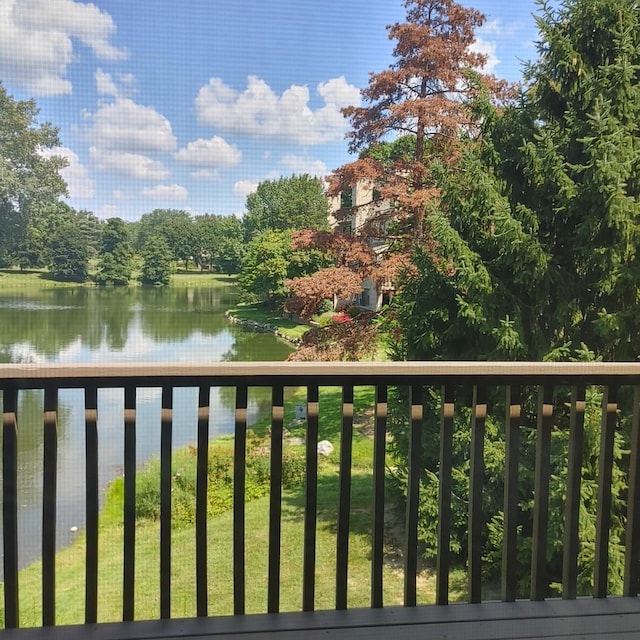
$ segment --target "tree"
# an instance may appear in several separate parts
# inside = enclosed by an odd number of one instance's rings
[[[247,298],[269,303],[273,307],[282,304],[287,295],[286,280],[312,273],[329,264],[325,255],[319,250],[293,250],[291,231],[267,231],[258,235],[248,244],[238,279],[239,288]]]
[[[86,238],[79,227],[72,224],[66,224],[58,227],[48,241],[48,250],[50,257],[51,272],[54,277],[61,280],[77,282],[85,282],[88,277],[89,252]]]
[[[242,223],[237,217],[206,214],[195,218],[194,223],[194,242],[196,259],[202,268],[228,273],[237,273],[240,269],[245,250],[244,237],[244,231]]]
[[[246,207],[247,211],[244,217],[245,235],[247,240],[264,231],[270,230],[279,231],[291,229],[328,229],[328,203],[322,181],[305,174],[260,182],[255,192],[247,196]]]
[[[428,255],[434,255],[435,247],[429,214],[440,208],[441,192],[439,180],[442,173],[459,169],[462,150],[478,133],[481,120],[472,105],[481,94],[496,102],[506,90],[506,85],[478,71],[487,58],[471,50],[474,39],[474,29],[483,23],[484,15],[450,0],[405,0],[408,21],[389,26],[389,37],[397,41],[394,50],[396,61],[385,71],[371,74],[368,87],[360,92],[364,106],[347,107],[342,113],[351,121],[352,130],[348,135],[350,153],[360,152],[360,158],[335,170],[329,179],[329,196],[335,196],[349,191],[359,182],[369,183],[381,199],[390,203],[389,207],[372,208],[364,225],[356,231],[362,239],[386,237],[387,242],[385,259],[374,267],[372,260],[365,270],[361,261],[356,262],[359,275],[386,283],[399,291],[404,284],[406,272],[412,270],[411,253],[414,247],[420,247]],[[352,207],[345,206],[335,214],[339,220],[352,214]],[[312,282],[297,284],[298,291],[313,291]],[[341,239],[337,233],[334,240],[339,244]]]
[[[436,253],[415,252],[419,275],[405,287],[405,307],[398,303],[406,333],[407,356],[411,358],[522,359],[567,358],[585,345],[598,356],[608,359],[637,359],[640,347],[635,293],[640,283],[640,260],[636,248],[640,242],[640,143],[637,132],[640,121],[640,90],[639,86],[640,40],[633,29],[640,24],[640,11],[623,0],[615,2],[572,0],[556,11],[542,4],[540,58],[527,69],[528,85],[519,102],[499,112],[482,102],[483,137],[465,148],[462,172],[442,172],[439,187],[443,193],[440,210],[428,217],[438,247]]]
[[[185,270],[188,269],[189,261],[195,258],[195,247],[196,243],[194,222],[189,213],[183,210],[167,209],[157,209],[149,213],[143,215],[135,225],[136,246],[138,250],[142,250],[150,238],[160,236],[164,238],[172,253],[174,261],[180,260],[184,262]]]
[[[480,117],[482,135],[468,140],[460,156],[460,171],[438,170],[439,207],[424,218],[435,242],[430,252],[417,246],[412,257],[416,270],[394,303],[401,357],[416,359],[636,360],[640,354],[637,294],[640,284],[638,245],[640,241],[640,171],[638,130],[640,123],[640,8],[624,0],[567,0],[557,9],[541,3],[539,59],[527,68],[527,85],[517,102],[499,111],[481,94],[473,105]],[[579,586],[586,594],[593,574],[593,496],[597,494],[598,424],[596,408],[603,400],[597,388],[587,397],[582,478]],[[619,588],[624,549],[624,512],[620,499],[628,487],[625,451],[629,444],[627,423],[615,433],[610,539],[609,578],[612,588]],[[430,452],[437,450],[439,402],[431,397],[425,403],[425,416],[421,534],[428,547],[435,534],[435,525],[428,517],[437,503],[438,466]],[[531,528],[534,466],[535,399],[524,391],[522,424],[520,518],[523,535]],[[560,389],[555,396],[551,461],[550,514],[561,513],[566,473],[567,424],[566,396]],[[500,486],[488,486],[485,492],[485,549],[488,571],[494,570],[502,535]],[[454,477],[454,495],[465,495],[469,454],[469,415],[467,409],[456,426],[453,467],[462,472]],[[562,518],[549,518],[548,572],[553,581],[560,575],[562,560]],[[500,426],[488,423],[485,450],[486,467],[500,473],[504,448]],[[452,549],[463,557],[464,515],[460,507],[452,528]],[[406,423],[395,416],[394,445],[401,460],[407,455]],[[501,400],[491,397],[489,404],[499,408]]]
[[[371,181],[382,198],[394,205],[376,220],[370,220],[378,235],[390,218],[396,222],[397,232],[416,240],[429,235],[429,228],[424,223],[426,212],[438,206],[440,193],[435,174],[439,165],[454,166],[458,160],[462,134],[473,135],[478,123],[469,109],[469,100],[481,90],[490,91],[496,96],[505,86],[477,70],[486,63],[486,56],[473,51],[474,29],[484,23],[484,16],[475,9],[466,8],[452,0],[405,0],[408,21],[391,25],[388,29],[390,39],[397,40],[393,53],[396,60],[388,70],[370,74],[369,86],[360,92],[365,106],[343,108],[343,114],[351,121],[352,131],[348,134],[350,152],[363,152],[360,158],[335,170],[329,180],[329,195],[336,195],[349,189],[362,180]],[[403,141],[394,153],[379,152],[398,137]]]
[[[146,284],[163,285],[169,284],[171,275],[173,272],[173,257],[168,245],[162,237],[151,237],[144,246],[142,252],[143,264],[141,274],[141,281]]]
[[[100,257],[95,281],[100,284],[127,285],[131,279],[133,254],[129,240],[129,232],[126,224],[121,218],[109,218],[103,228],[100,249]]]
[[[0,264],[9,264],[13,261],[10,256],[20,243],[26,240],[28,226],[33,207],[43,203],[54,201],[66,193],[66,185],[58,172],[67,164],[63,157],[45,154],[59,144],[57,129],[48,124],[36,124],[38,110],[34,101],[15,101],[0,84]]]

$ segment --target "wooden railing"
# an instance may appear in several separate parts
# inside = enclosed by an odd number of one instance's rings
[[[253,387],[271,388],[270,493],[268,547],[268,612],[279,612],[283,430],[285,425],[284,390],[289,387],[306,387],[306,469],[301,610],[315,609],[319,394],[321,387],[342,387],[342,403],[339,494],[337,508],[335,608],[347,608],[353,408],[353,387],[374,386],[376,400],[371,415],[374,450],[372,462],[371,608],[383,607],[386,445],[391,434],[387,416],[388,391],[407,387],[408,459],[404,537],[404,604],[413,607],[418,601],[417,578],[421,553],[418,537],[423,411],[427,390],[440,406],[436,604],[448,604],[451,561],[452,446],[455,422],[464,404],[470,412],[467,583],[468,602],[480,602],[482,593],[484,455],[486,419],[496,411],[488,399],[501,406],[500,420],[504,431],[504,519],[501,600],[514,601],[518,592],[518,483],[524,398],[538,397],[534,407],[535,453],[530,574],[530,600],[543,600],[550,594],[547,570],[551,438],[561,411],[567,415],[568,442],[563,551],[562,598],[571,599],[577,596],[580,502],[586,390],[596,385],[602,392],[599,445],[593,597],[608,596],[609,556],[615,433],[624,418],[629,424],[629,450],[623,463],[626,486],[615,494],[626,501],[624,596],[637,596],[640,583],[640,363],[409,363],[244,363],[197,366],[177,365],[0,365],[0,385],[3,417],[2,450],[2,499],[4,570],[4,618],[7,629],[19,626],[18,448],[20,437],[19,393],[27,389],[43,389],[42,625],[56,624],[56,508],[58,396],[60,389],[83,389],[86,450],[86,578],[84,611],[86,624],[98,620],[98,460],[100,455],[98,389],[124,388],[124,524],[122,620],[134,619],[136,536],[136,397],[138,388],[161,388],[160,572],[159,617],[171,617],[171,548],[172,398],[176,388],[199,388],[197,419],[197,472],[194,575],[198,616],[209,615],[207,561],[207,461],[210,427],[209,397],[211,387],[235,388],[233,535],[233,589],[235,614],[245,614],[245,465],[248,390]],[[567,390],[560,409],[553,391]]]

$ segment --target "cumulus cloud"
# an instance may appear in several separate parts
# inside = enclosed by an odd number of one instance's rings
[[[329,172],[325,163],[319,160],[315,160],[304,156],[286,155],[282,159],[282,164],[296,174],[308,174],[312,176],[322,177],[326,176]]]
[[[259,184],[258,181],[245,180],[236,181],[233,188],[234,194],[243,197],[245,197],[254,192],[255,192]]]
[[[1,0],[0,5],[0,77],[39,96],[46,96],[72,93],[71,83],[66,77],[67,66],[72,62],[74,54],[73,38],[90,48],[97,57],[108,60],[124,59],[127,54],[110,43],[116,28],[111,16],[94,5],[70,0]]]
[[[318,85],[317,94],[325,104],[314,111],[310,106],[311,94],[306,86],[292,85],[279,96],[263,80],[255,76],[249,76],[246,90],[240,93],[229,87],[219,78],[211,78],[209,83],[201,88],[195,100],[196,114],[201,123],[229,132],[255,137],[270,137],[293,143],[309,145],[327,142],[342,136],[346,128],[346,122],[340,113],[342,107],[359,103],[359,90],[348,83],[343,76]]]
[[[491,74],[495,73],[495,69],[500,62],[500,61],[496,55],[496,43],[481,39],[482,38],[477,38],[470,48],[474,52],[482,54],[487,57],[485,66],[480,70],[484,73]]]
[[[112,96],[116,98],[124,98],[130,95],[134,92],[134,83],[135,79],[133,74],[118,74],[116,80],[111,73],[104,72],[101,68],[98,68],[95,74],[96,88],[99,95],[105,95]]]
[[[133,152],[162,152],[173,151],[176,146],[176,140],[170,122],[152,107],[140,105],[128,98],[119,98],[113,102],[101,104],[98,109],[91,117],[92,125],[88,135],[96,147],[110,149]]]
[[[153,187],[144,189],[142,191],[142,195],[150,199],[156,200],[175,201],[182,201],[187,199],[188,195],[187,191],[183,186],[176,184],[172,184],[170,185],[157,185]]]
[[[228,143],[222,137],[216,136],[208,140],[200,139],[188,143],[187,146],[181,149],[174,154],[176,159],[191,166],[202,167],[220,168],[233,166],[238,164],[242,157],[240,150],[235,146]]]
[[[90,147],[89,151],[92,162],[99,170],[117,174],[140,180],[164,180],[169,176],[169,172],[161,162],[152,159],[142,154]]]
[[[94,184],[86,168],[82,163],[78,155],[72,150],[63,146],[44,149],[40,152],[43,157],[60,156],[65,158],[67,162],[67,166],[63,168],[60,172],[68,187],[68,193],[70,198],[91,198],[94,194]]]

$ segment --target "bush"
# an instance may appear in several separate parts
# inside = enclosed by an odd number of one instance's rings
[[[179,528],[192,525],[195,521],[196,501],[196,469],[195,458],[198,452],[194,446],[174,454],[171,494],[172,498],[172,525]],[[208,467],[207,511],[209,516],[218,515],[232,509],[233,500],[234,447],[216,444],[209,448]],[[270,473],[270,450],[268,438],[258,438],[248,431],[245,479],[245,502],[259,498],[269,493]],[[147,463],[137,476],[136,487],[136,514],[138,519],[158,520],[160,516],[160,462],[157,458]],[[304,482],[306,465],[303,453],[290,449],[284,449],[282,459],[282,487],[287,489],[299,486]]]

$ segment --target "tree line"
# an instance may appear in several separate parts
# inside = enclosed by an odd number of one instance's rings
[[[303,174],[262,182],[247,199],[244,218],[209,214],[193,216],[185,210],[155,209],[134,222],[117,217],[101,221],[90,211],[73,209],[60,198],[67,196],[66,185],[59,174],[67,161],[53,153],[59,142],[57,129],[50,124],[37,122],[38,110],[33,100],[15,101],[0,83],[0,148],[3,154],[0,169],[0,268],[17,267],[23,270],[47,268],[54,279],[83,283],[90,278],[90,263],[96,267],[91,277],[97,284],[127,285],[135,275],[144,283],[166,284],[178,263],[188,270],[191,266],[211,272],[238,273],[244,266],[246,293],[249,297],[263,291],[260,270],[273,268],[257,259],[265,233],[280,234],[291,228],[327,227],[328,208],[324,186],[318,179]]]

